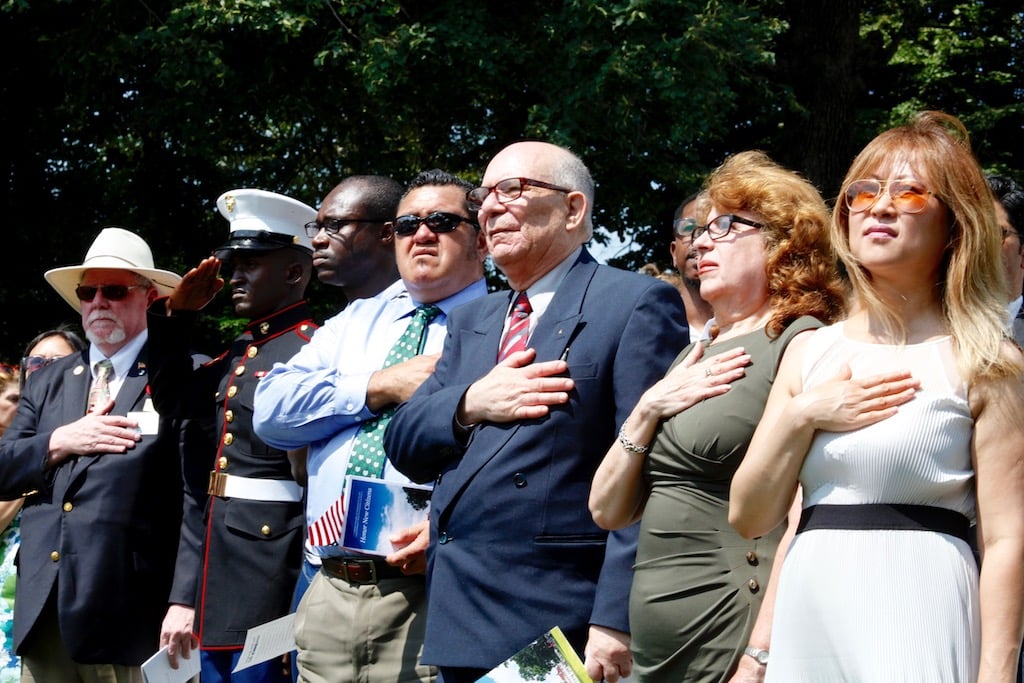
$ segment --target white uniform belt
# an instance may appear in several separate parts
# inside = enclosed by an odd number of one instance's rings
[[[238,498],[251,500],[285,502],[301,502],[303,491],[301,486],[292,480],[262,479],[237,476],[211,470],[209,481],[208,494],[228,498]]]

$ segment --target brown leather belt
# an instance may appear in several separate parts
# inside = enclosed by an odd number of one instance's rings
[[[326,557],[322,559],[321,569],[329,576],[347,581],[354,584],[377,584],[380,579],[401,578],[416,578],[402,573],[401,569],[388,564],[383,560],[348,558]]]

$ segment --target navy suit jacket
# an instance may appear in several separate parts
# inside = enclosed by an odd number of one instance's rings
[[[567,404],[554,407],[546,418],[475,426],[466,443],[453,427],[457,407],[468,386],[494,367],[511,293],[496,293],[462,306],[451,313],[445,347],[434,373],[396,413],[385,435],[385,451],[398,469],[417,482],[436,480],[432,499],[428,578],[429,602],[423,662],[450,667],[491,668],[557,624],[578,649],[584,645],[589,623],[628,631],[627,610],[637,527],[611,534],[595,526],[587,506],[592,477],[622,423],[646,388],[662,377],[689,337],[679,292],[659,279],[598,265],[585,249],[560,285],[528,342],[540,361],[566,358],[575,387]]]
[[[68,651],[76,662],[138,665],[159,649],[160,625],[170,602],[191,603],[196,576],[180,576],[172,588],[181,517],[182,485],[178,422],[162,418],[158,435],[146,436],[126,453],[74,457],[49,470],[44,470],[51,434],[56,428],[79,419],[85,414],[91,377],[87,352],[72,355],[35,373],[27,383],[12,424],[0,440],[0,497],[12,500],[29,491],[23,507],[14,621],[14,642],[19,651],[54,589],[60,628]],[[117,395],[113,415],[142,410],[147,398],[146,351],[144,347]]]

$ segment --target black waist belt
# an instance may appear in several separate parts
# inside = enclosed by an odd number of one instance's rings
[[[354,584],[376,584],[380,579],[403,578],[412,578],[402,573],[400,568],[388,564],[383,560],[351,558],[344,558],[324,557],[322,561],[321,569],[330,576],[348,581]]]
[[[815,505],[803,509],[797,532],[819,529],[875,530],[902,530],[929,531],[947,534],[967,541],[971,522],[966,516],[952,509],[933,506],[902,504],[858,504],[854,505]]]

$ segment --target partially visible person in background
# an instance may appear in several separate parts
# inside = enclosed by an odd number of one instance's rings
[[[0,536],[0,629],[3,641],[0,650],[0,683],[19,683],[21,675],[20,659],[15,652],[13,641],[13,619],[17,569],[15,563],[20,545],[20,512],[24,498],[0,502],[0,528],[3,532]],[[56,328],[37,335],[27,346],[19,369],[4,365],[0,371],[0,436],[5,431],[15,414],[21,390],[27,377],[53,362],[85,348],[85,343],[76,333],[64,328]]]
[[[0,524],[4,530],[0,538],[0,556],[2,560],[0,567],[0,632],[2,632],[2,646],[0,650],[0,683],[17,683],[20,679],[20,661],[13,648],[13,610],[16,569],[14,562],[20,542],[19,526],[17,522],[17,514],[21,507],[22,499],[17,500],[0,502]],[[14,416],[20,395],[18,368],[0,363],[0,437],[10,423]]]
[[[16,411],[18,401],[20,396],[19,373],[17,366],[5,364],[0,364],[0,437],[12,420]]]
[[[669,270],[661,271],[655,263],[647,263],[639,268],[638,272],[649,275],[665,282],[676,288],[680,293],[682,298],[684,295],[685,285],[681,276],[676,272]]]
[[[692,232],[697,226],[696,213],[697,203],[700,193],[693,193],[684,199],[677,208],[673,218],[672,240],[669,245],[674,267],[682,279],[682,286],[680,290],[692,339],[703,340],[710,337],[710,328],[713,316],[712,305],[701,296],[697,267],[698,253],[693,244]]]
[[[994,196],[994,207],[1002,235],[1001,256],[1006,277],[1007,291],[1007,321],[1011,328],[1012,335],[1018,344],[1024,345],[1024,290],[1024,239],[1020,233],[1024,228],[1024,188],[1008,177],[991,174],[985,177]]]
[[[67,326],[61,325],[55,328],[42,332],[30,341],[26,347],[25,354],[21,360],[20,373],[20,385],[24,387],[26,379],[35,372],[67,356],[85,349],[86,344],[82,337]]]

